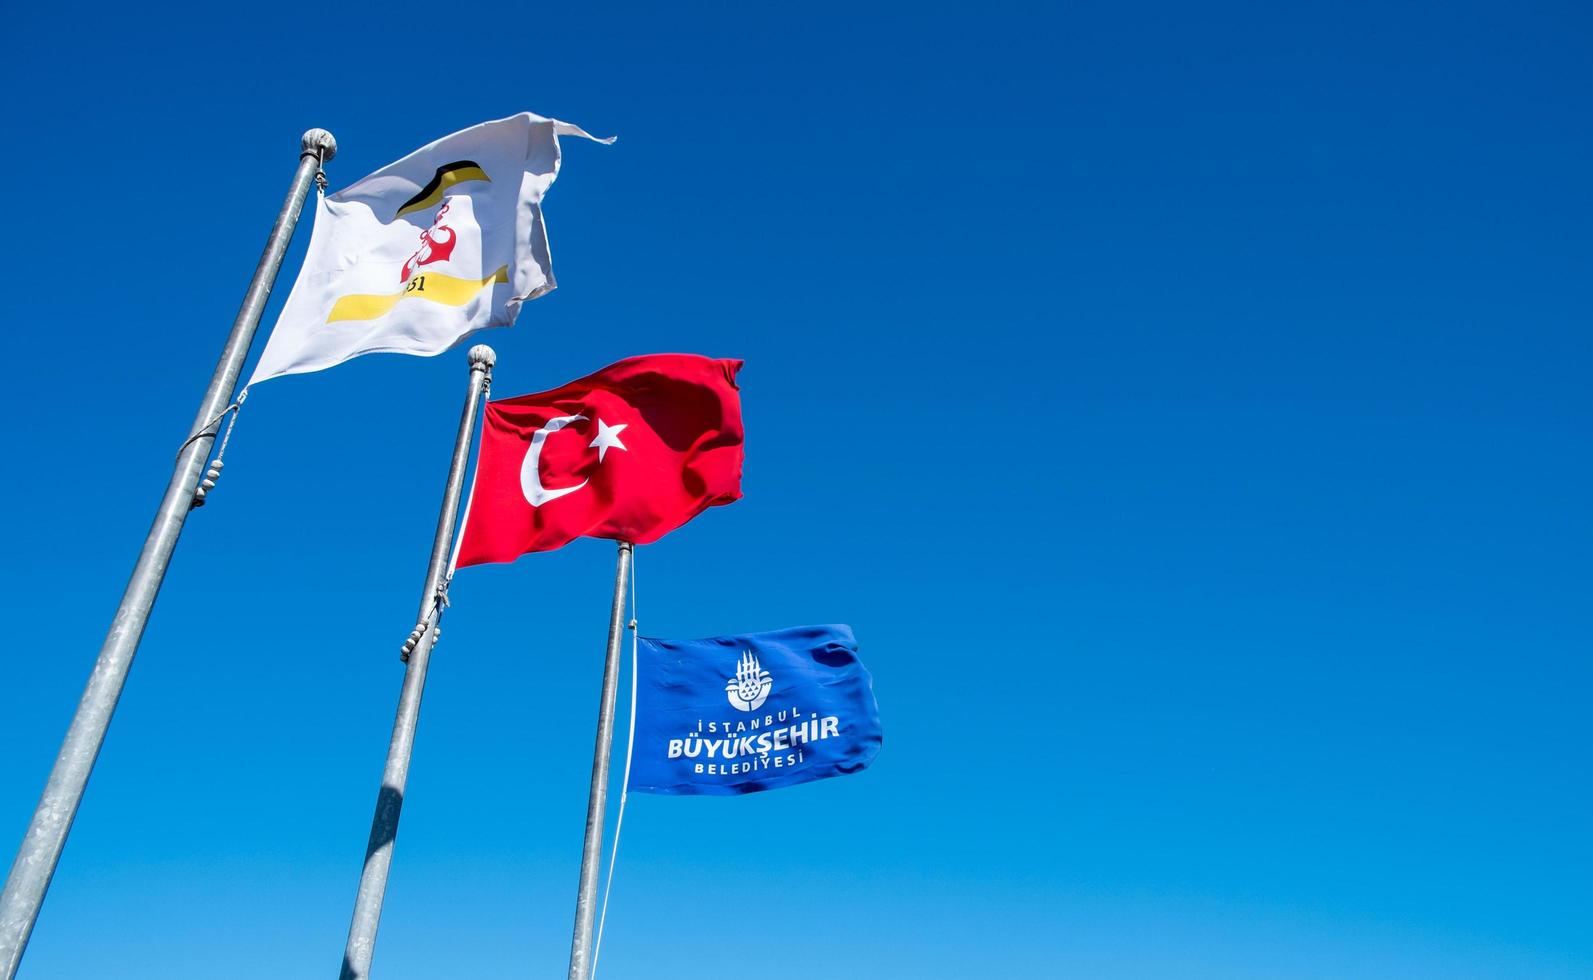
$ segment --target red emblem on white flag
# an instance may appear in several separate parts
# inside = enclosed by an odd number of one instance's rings
[[[446,261],[452,253],[457,243],[457,235],[451,226],[441,223],[449,208],[449,203],[444,203],[439,209],[431,227],[420,234],[421,246],[406,262],[401,274],[401,282],[407,282],[413,273],[421,266],[441,261]]]

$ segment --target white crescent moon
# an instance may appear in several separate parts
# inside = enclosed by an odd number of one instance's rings
[[[532,507],[536,507],[583,488],[589,482],[585,479],[578,485],[550,490],[542,487],[539,471],[540,453],[549,435],[562,429],[574,422],[587,420],[587,416],[574,415],[552,418],[533,433],[521,469],[520,478],[523,494]]]

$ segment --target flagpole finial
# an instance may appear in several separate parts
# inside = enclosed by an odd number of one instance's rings
[[[335,156],[337,149],[337,142],[331,133],[323,129],[314,128],[305,132],[301,138],[301,156],[305,154],[318,154],[322,162],[329,161]]]
[[[495,366],[496,356],[495,352],[489,345],[480,344],[472,347],[468,352],[468,359],[473,368],[478,363],[488,368]]]

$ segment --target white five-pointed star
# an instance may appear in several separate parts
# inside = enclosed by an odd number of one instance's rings
[[[599,432],[589,445],[589,448],[598,448],[599,462],[603,462],[607,450],[611,447],[628,451],[619,438],[620,434],[629,424],[621,424],[614,426],[607,425],[600,417],[598,423]]]

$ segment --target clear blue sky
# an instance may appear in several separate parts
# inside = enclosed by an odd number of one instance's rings
[[[6,329],[6,644],[0,662],[0,863],[8,867],[292,169],[304,128],[335,132],[334,189],[453,129],[527,109],[620,137],[612,148],[572,141],[546,208],[560,288],[497,333],[499,396],[545,389],[630,354],[675,350],[745,358],[746,496],[638,555],[642,623],[651,635],[692,636],[830,621],[854,625],[883,710],[885,749],[868,773],[741,799],[637,798],[630,811],[602,962],[606,980],[754,974],[828,978],[1577,977],[1593,976],[1593,666],[1589,263],[1593,263],[1593,17],[1584,4],[1255,4],[1180,5],[359,5],[149,7],[24,4],[8,21]],[[381,355],[254,390],[213,502],[190,521],[23,967],[24,978],[330,977],[339,963],[466,370],[460,350],[431,360]],[[376,962],[380,978],[561,976],[566,960],[614,549],[585,541],[558,553],[462,572],[430,679]],[[301,227],[277,301],[308,237]]]

